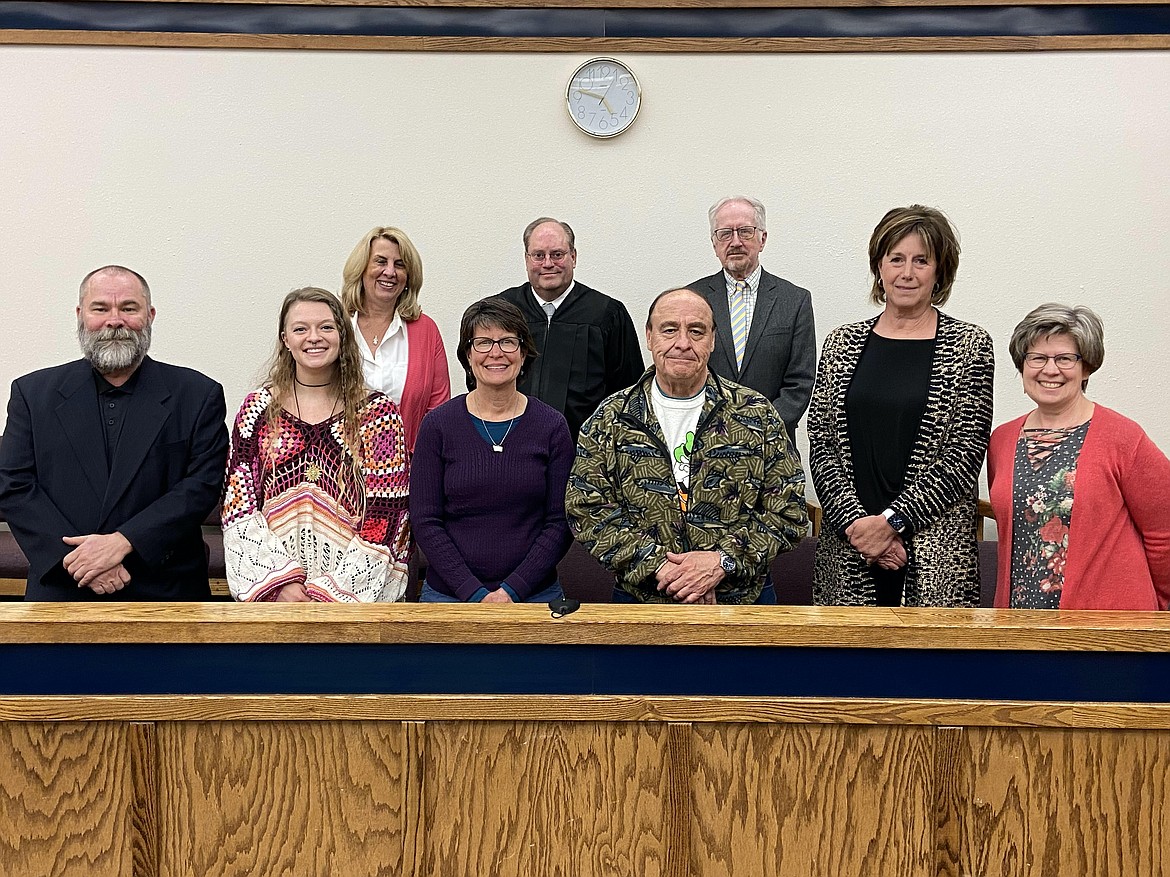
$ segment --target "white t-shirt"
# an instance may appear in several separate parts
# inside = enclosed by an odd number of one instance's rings
[[[668,396],[662,392],[656,380],[652,382],[651,401],[653,410],[662,428],[670,456],[675,478],[679,486],[679,493],[684,509],[689,488],[690,466],[690,455],[693,447],[694,435],[705,399],[705,388],[701,389],[694,397],[680,399]]]

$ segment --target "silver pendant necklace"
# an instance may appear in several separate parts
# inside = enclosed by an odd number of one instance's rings
[[[503,445],[510,432],[513,425],[518,414],[514,413],[508,424],[505,433],[498,442],[492,441],[492,450],[497,453],[502,453],[504,449]],[[491,441],[491,433],[484,420],[473,412],[471,412],[473,417],[477,419],[483,427],[485,433]],[[519,408],[518,403],[514,408]]]

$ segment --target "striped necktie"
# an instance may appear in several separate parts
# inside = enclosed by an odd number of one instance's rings
[[[747,284],[743,281],[737,281],[731,300],[731,325],[737,368],[742,368],[747,335],[748,315],[746,296]]]

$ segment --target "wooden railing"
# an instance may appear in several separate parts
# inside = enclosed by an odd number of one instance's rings
[[[1169,861],[1161,828],[1170,809],[1170,616],[1156,613],[1059,613],[945,610],[587,606],[560,620],[538,607],[435,606],[9,605],[0,606],[0,851],[5,874],[110,876],[283,874],[524,875],[760,875],[1161,874]]]

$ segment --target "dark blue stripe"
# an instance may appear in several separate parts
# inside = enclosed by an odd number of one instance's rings
[[[802,9],[528,9],[306,6],[154,3],[0,2],[0,28],[199,33],[281,34],[386,36],[707,38],[712,37],[947,37],[1151,34],[1170,34],[1170,7],[1164,5]]]
[[[0,695],[231,694],[471,694],[823,697],[956,699],[1170,703],[1170,653],[1035,652],[826,648],[431,644],[427,645],[266,644],[0,644]]]

